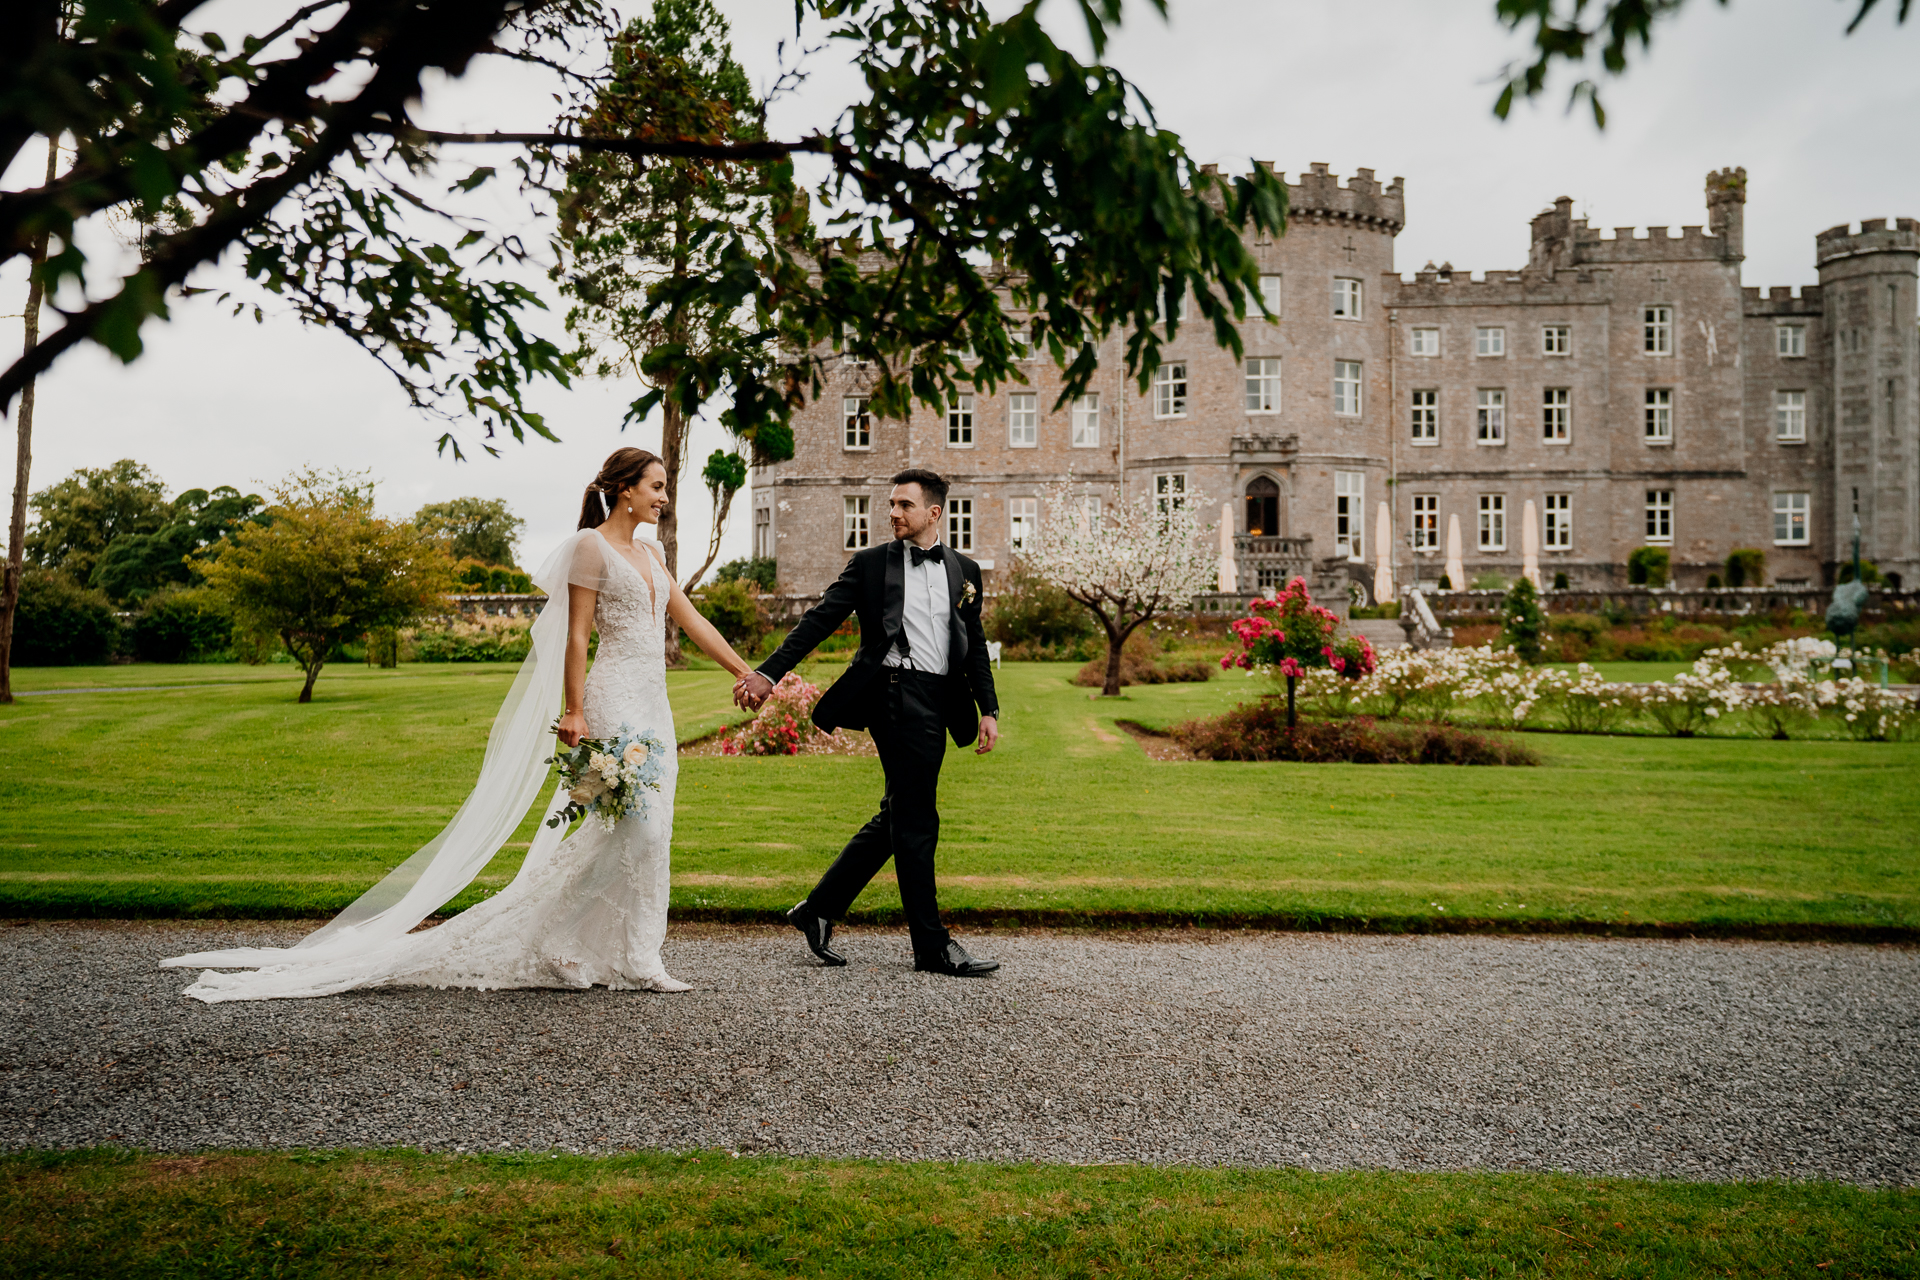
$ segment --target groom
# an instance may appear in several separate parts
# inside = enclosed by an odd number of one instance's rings
[[[874,875],[892,857],[918,970],[965,977],[993,972],[1000,962],[971,957],[939,921],[934,865],[939,827],[936,793],[947,733],[962,748],[978,740],[977,755],[992,751],[997,739],[997,700],[981,623],[981,573],[975,562],[938,542],[948,483],[932,471],[916,468],[896,474],[888,506],[894,542],[857,552],[820,602],[799,621],[775,653],[734,687],[738,704],[756,710],[781,679],[854,612],[860,619],[861,647],[846,671],[818,701],[812,719],[825,732],[840,727],[869,729],[880,756],[886,787],[879,812],[856,833],[808,897],[787,914],[817,957],[830,966],[847,962],[829,946],[833,928]]]

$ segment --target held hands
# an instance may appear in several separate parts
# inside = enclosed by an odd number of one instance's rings
[[[568,710],[555,723],[554,730],[562,744],[569,748],[577,746],[580,740],[587,736],[587,725],[582,712],[578,710]]]
[[[757,671],[751,671],[739,678],[734,687],[734,703],[747,711],[757,711],[773,691],[773,684],[766,676]]]
[[[998,736],[997,718],[993,716],[983,716],[979,723],[979,734],[976,754],[983,755],[992,751],[997,742]]]

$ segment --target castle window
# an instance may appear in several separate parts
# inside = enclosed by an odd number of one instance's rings
[[[1570,388],[1548,388],[1543,390],[1543,441],[1550,443],[1567,443],[1570,436]]]
[[[1505,355],[1505,331],[1503,327],[1477,327],[1475,333],[1475,355],[1481,357],[1500,357]]]
[[[1774,395],[1774,411],[1777,440],[1781,442],[1802,443],[1806,440],[1806,411],[1805,406],[1806,392],[1797,390],[1785,391],[1776,391]]]
[[[1483,445],[1505,445],[1504,426],[1505,394],[1503,389],[1482,388],[1476,392],[1476,443]]]
[[[1797,358],[1806,356],[1805,335],[1805,326],[1800,324],[1781,324],[1776,327],[1776,345],[1777,355],[1784,358]]]
[[[949,501],[946,513],[946,529],[945,540],[948,545],[958,551],[969,552],[973,551],[973,498],[954,498]]]
[[[774,557],[772,530],[772,510],[768,507],[759,507],[754,510],[753,543],[753,553],[756,558],[769,559]]]
[[[1664,445],[1673,443],[1673,390],[1665,388],[1648,388],[1645,392],[1644,415],[1644,435],[1647,443]]]
[[[1250,536],[1264,536],[1271,537],[1279,535],[1279,487],[1271,477],[1259,476],[1249,482],[1245,491],[1246,532]]]
[[[1089,393],[1075,399],[1071,409],[1071,446],[1078,448],[1095,448],[1100,444],[1100,409],[1098,393]]]
[[[1643,308],[1643,351],[1650,355],[1671,355],[1673,350],[1672,308],[1665,306],[1648,306]]]
[[[1412,497],[1412,522],[1413,550],[1418,551],[1437,551],[1439,547],[1438,494],[1420,494]]]
[[[1437,389],[1419,389],[1411,392],[1411,412],[1410,435],[1412,444],[1429,446],[1438,444]]]
[[[1505,533],[1505,516],[1506,510],[1504,494],[1480,494],[1478,500],[1478,548],[1483,551],[1502,551],[1506,550]]]
[[[1807,492],[1778,492],[1773,495],[1773,539],[1775,544],[1786,546],[1807,545],[1809,541],[1808,532],[1810,496]]]
[[[1334,475],[1336,504],[1336,554],[1357,560],[1363,558],[1364,493],[1364,473],[1355,471],[1336,471]]]
[[[1277,274],[1269,274],[1260,276],[1260,299],[1266,310],[1274,317],[1280,317],[1282,310],[1282,277]]]
[[[1155,418],[1174,418],[1186,416],[1188,395],[1187,366],[1183,363],[1162,364],[1155,372]]]
[[[1333,390],[1333,410],[1335,414],[1356,416],[1362,413],[1362,366],[1360,362],[1339,360],[1335,362]]]
[[[1038,419],[1037,396],[1033,394],[1015,394],[1009,396],[1009,443],[1011,447],[1028,448],[1037,447],[1037,425]]]
[[[1010,536],[1009,541],[1010,550],[1016,552],[1033,550],[1037,546],[1038,528],[1038,499],[1030,497],[1009,499]]]
[[[1440,330],[1436,327],[1417,327],[1410,330],[1410,355],[1417,357],[1437,357],[1440,353]]]
[[[1549,493],[1544,496],[1543,531],[1543,543],[1546,550],[1571,551],[1571,495],[1566,493]]]
[[[1357,279],[1336,277],[1332,283],[1332,313],[1335,318],[1357,320],[1361,318],[1362,296],[1362,282]]]
[[[1156,508],[1162,516],[1185,508],[1187,501],[1187,474],[1182,472],[1156,474],[1155,479]]]
[[[1547,325],[1542,328],[1542,354],[1549,356],[1570,356],[1570,325]]]
[[[871,423],[870,398],[865,396],[843,397],[844,449],[869,449],[871,445]]]
[[[1645,541],[1650,544],[1670,544],[1673,540],[1673,490],[1646,490],[1645,495]]]
[[[1246,361],[1245,370],[1246,411],[1251,414],[1278,413],[1281,405],[1281,362],[1279,358],[1254,358]]]
[[[844,549],[851,550],[866,548],[869,544],[869,529],[870,499],[865,496],[849,496],[844,499],[843,529],[844,533]]]
[[[971,448],[974,444],[974,397],[972,393],[958,393],[950,398],[947,418],[949,447],[960,447]]]

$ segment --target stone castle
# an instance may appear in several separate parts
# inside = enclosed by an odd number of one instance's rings
[[[1205,325],[1181,326],[1147,396],[1110,365],[1084,398],[1057,412],[1058,372],[1041,360],[1029,366],[1030,385],[963,397],[942,416],[920,408],[904,423],[870,415],[860,367],[840,366],[827,393],[795,417],[796,456],[753,475],[754,554],[775,557],[783,594],[817,595],[856,548],[887,539],[888,477],[907,466],[928,466],[951,479],[947,539],[997,576],[1047,519],[1041,488],[1069,476],[1113,500],[1147,494],[1208,501],[1232,526],[1234,586],[1247,593],[1309,570],[1371,584],[1384,505],[1395,581],[1435,583],[1444,571],[1449,527],[1457,520],[1464,581],[1519,576],[1530,509],[1543,584],[1595,590],[1625,584],[1636,547],[1667,547],[1676,585],[1703,587],[1736,547],[1764,550],[1769,584],[1819,587],[1849,558],[1856,515],[1864,552],[1895,585],[1920,583],[1920,226],[1907,217],[1832,228],[1814,237],[1819,286],[1761,289],[1741,285],[1745,170],[1719,170],[1706,178],[1707,225],[1600,232],[1560,199],[1533,219],[1526,265],[1480,276],[1429,263],[1407,280],[1394,268],[1394,239],[1404,225],[1404,187],[1361,169],[1345,183],[1318,163],[1291,184],[1287,233],[1251,243],[1272,322],[1256,316],[1243,324],[1244,360],[1215,346]]]

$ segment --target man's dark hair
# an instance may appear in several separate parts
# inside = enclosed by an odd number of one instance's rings
[[[910,468],[895,475],[890,482],[896,486],[912,483],[919,485],[928,506],[944,506],[949,487],[947,481],[935,472],[922,468]]]

